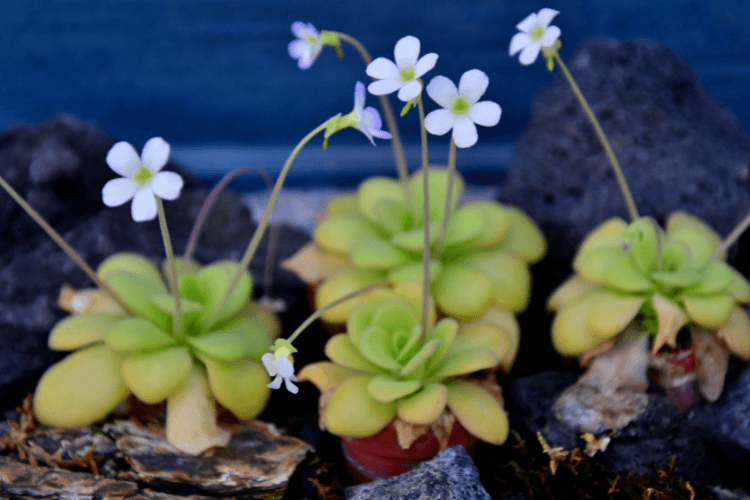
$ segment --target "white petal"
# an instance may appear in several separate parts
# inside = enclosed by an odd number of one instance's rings
[[[310,51],[310,56],[313,61],[319,56],[322,51],[324,47],[324,45],[321,40],[311,46]]]
[[[398,80],[386,79],[382,79],[369,84],[368,90],[371,94],[378,95],[384,95],[389,94],[401,88],[402,84]]]
[[[309,54],[305,53],[299,58],[298,63],[298,67],[301,69],[305,70],[312,66],[313,62],[314,64],[314,59],[309,56]]]
[[[180,175],[174,172],[165,171],[157,173],[150,185],[153,193],[163,199],[170,200],[174,200],[179,197],[182,188],[184,183]]]
[[[555,16],[559,14],[559,12],[553,9],[549,8],[544,8],[539,11],[537,21],[538,24],[545,28],[547,27]]]
[[[359,121],[356,127],[356,128],[362,132],[368,139],[374,147],[376,145],[372,136],[369,130],[364,123],[360,122]]]
[[[383,57],[379,57],[369,64],[366,69],[366,74],[371,77],[382,80],[383,79],[393,79],[398,80],[399,71],[397,66],[391,61]]]
[[[135,194],[138,188],[137,183],[131,179],[121,177],[108,181],[102,189],[102,195],[103,201],[106,206],[113,207],[119,206],[130,200]]]
[[[319,37],[319,33],[315,27],[310,23],[295,22],[292,26],[292,31],[294,35],[301,39],[305,39],[312,36],[316,38]]]
[[[518,24],[516,26],[517,29],[524,32],[530,32],[531,29],[538,24],[537,15],[536,13],[533,13],[528,16],[522,21]]]
[[[501,114],[501,108],[497,103],[490,101],[482,101],[473,105],[468,115],[469,118],[476,124],[489,127],[497,125],[499,122]]]
[[[435,53],[429,53],[420,58],[415,67],[415,78],[419,78],[432,69],[433,69],[439,56]]]
[[[354,109],[359,121],[359,116],[364,108],[365,99],[366,97],[365,88],[363,83],[358,81],[355,86],[354,105]]]
[[[292,24],[291,29],[292,33],[297,37],[301,37],[299,33],[300,33],[306,28],[306,24],[303,22],[297,21]]]
[[[363,113],[363,122],[368,128],[371,132],[375,131],[379,131],[382,127],[382,121],[378,111],[372,107],[367,107]]]
[[[428,132],[434,135],[442,136],[452,129],[456,121],[456,117],[449,111],[445,109],[438,109],[428,114],[425,119],[425,127]]]
[[[477,102],[486,91],[489,81],[488,76],[483,71],[476,69],[467,71],[463,74],[459,82],[458,89],[458,93],[468,99],[473,104]]]
[[[292,58],[297,59],[301,57],[306,53],[308,49],[308,45],[307,41],[298,39],[294,40],[288,44],[288,53]]]
[[[277,375],[272,382],[267,385],[268,388],[274,389],[278,389],[281,387],[282,381],[282,377],[279,375]]]
[[[157,214],[157,206],[155,197],[152,191],[147,187],[138,189],[134,196],[131,208],[131,214],[134,221],[139,222],[153,220]]]
[[[144,146],[141,157],[144,165],[155,174],[165,166],[168,160],[170,152],[170,145],[160,137],[155,137],[148,140]]]
[[[299,390],[298,387],[293,384],[289,379],[285,379],[285,386],[288,391],[293,394],[297,394]]]
[[[520,55],[519,60],[523,65],[531,65],[535,61],[539,54],[541,47],[541,43],[536,42],[529,45],[522,50]]]
[[[521,32],[514,35],[511,40],[509,52],[510,56],[513,56],[533,41],[530,35],[524,32]]]
[[[395,62],[398,67],[401,68],[405,66],[416,66],[420,50],[420,40],[413,36],[407,36],[400,39],[397,43],[394,50]]]
[[[122,141],[115,144],[109,151],[106,157],[106,161],[112,170],[124,177],[130,177],[133,173],[141,164],[141,158],[130,143]]]
[[[279,374],[276,368],[275,359],[275,355],[272,353],[266,353],[260,358],[269,376],[273,377]]]
[[[292,362],[285,355],[276,360],[276,365],[278,372],[283,378],[287,379],[294,376],[294,367]]]
[[[469,117],[463,116],[456,119],[456,122],[453,128],[453,140],[458,148],[465,148],[473,146],[477,142],[478,138],[476,127]]]
[[[453,82],[445,76],[435,76],[426,87],[427,94],[439,105],[444,108],[449,108],[457,95],[458,91]]]
[[[413,80],[408,83],[399,90],[398,94],[398,98],[403,102],[407,102],[417,97],[421,93],[422,89],[422,83],[416,80]]]
[[[549,26],[545,31],[544,35],[540,41],[543,47],[552,47],[557,40],[560,36],[561,32],[558,26]]]

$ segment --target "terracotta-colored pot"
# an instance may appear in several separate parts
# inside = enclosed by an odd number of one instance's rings
[[[439,451],[439,445],[434,433],[430,430],[420,438],[407,450],[403,450],[398,443],[395,427],[391,423],[376,435],[366,438],[341,438],[344,455],[353,478],[361,482],[398,475],[408,471],[420,462],[428,460],[436,455]],[[456,420],[449,437],[448,446],[462,445],[472,453],[478,439],[471,434]]]
[[[696,383],[695,369],[696,367],[695,350],[692,346],[685,348],[671,349],[666,352],[656,355],[663,359],[656,379],[664,388],[668,399],[684,411],[699,399]]]

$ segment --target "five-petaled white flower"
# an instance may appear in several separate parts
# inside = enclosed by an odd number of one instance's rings
[[[355,87],[354,102],[354,112],[357,123],[356,128],[365,134],[372,144],[375,145],[373,136],[381,139],[392,139],[391,133],[381,130],[382,124],[381,118],[377,110],[372,107],[364,107],[366,94],[363,82],[357,82]]]
[[[131,215],[136,222],[151,220],[157,216],[157,206],[155,196],[169,200],[174,200],[179,196],[183,183],[181,176],[173,172],[159,172],[167,163],[170,152],[170,145],[160,137],[154,137],[145,144],[140,157],[131,144],[123,141],[116,143],[107,154],[106,161],[112,170],[123,177],[108,181],[102,189],[103,203],[111,208],[124,204],[132,198]]]
[[[555,43],[560,36],[561,32],[557,26],[549,26],[550,22],[559,12],[553,9],[547,8],[543,8],[537,13],[532,13],[516,26],[521,32],[516,34],[512,37],[509,49],[510,57],[521,51],[519,61],[524,65],[530,65],[535,61],[542,47],[553,47]]]
[[[322,51],[324,44],[319,32],[311,23],[306,24],[300,21],[293,23],[291,28],[292,32],[298,39],[291,42],[288,46],[288,52],[291,57],[298,60],[298,67],[304,70],[309,68]]]
[[[261,359],[264,366],[270,376],[275,378],[266,386],[272,389],[279,389],[283,380],[286,388],[290,393],[297,394],[299,388],[292,383],[297,381],[294,371],[294,367],[292,362],[286,354],[281,354],[283,347],[276,354],[270,353],[264,354]]]
[[[442,136],[452,129],[452,138],[458,148],[465,148],[473,146],[479,140],[475,124],[489,127],[498,124],[501,114],[501,108],[497,103],[490,101],[477,102],[485,92],[489,82],[488,76],[480,70],[474,69],[464,73],[460,79],[458,89],[451,80],[443,76],[437,76],[431,80],[426,89],[427,93],[434,101],[444,108],[430,112],[425,119],[425,129],[432,134]]]
[[[398,41],[394,49],[395,63],[381,56],[367,66],[366,72],[368,76],[379,79],[368,86],[369,92],[375,95],[386,95],[398,90],[398,97],[402,102],[407,102],[417,97],[422,92],[422,84],[417,80],[423,75],[434,67],[439,55],[430,52],[419,59],[420,41],[416,37],[406,36]]]

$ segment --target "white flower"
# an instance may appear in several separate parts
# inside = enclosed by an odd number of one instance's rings
[[[354,112],[357,123],[356,128],[365,134],[372,144],[375,145],[373,136],[381,139],[392,139],[391,133],[381,130],[382,124],[381,118],[377,110],[372,107],[364,107],[366,94],[363,82],[357,82],[355,87],[354,102]]]
[[[434,67],[439,55],[433,53],[427,54],[419,59],[420,41],[416,37],[406,36],[398,41],[394,49],[395,63],[383,57],[378,58],[368,65],[366,72],[368,76],[379,79],[368,86],[369,92],[375,95],[386,95],[398,90],[398,97],[402,102],[407,102],[417,97],[422,92],[422,86],[418,79]]]
[[[106,161],[110,168],[123,177],[108,181],[103,188],[102,195],[104,204],[110,207],[114,207],[124,204],[132,198],[131,215],[136,222],[155,219],[157,212],[157,207],[155,195],[163,199],[174,200],[179,196],[183,183],[181,176],[173,172],[159,172],[167,163],[170,152],[170,146],[160,137],[154,137],[145,144],[140,157],[131,144],[123,141],[115,144],[107,154]]]
[[[452,137],[457,147],[464,148],[473,146],[479,140],[475,124],[490,127],[498,124],[501,114],[501,108],[497,103],[489,101],[476,102],[485,92],[489,82],[488,76],[477,68],[464,73],[461,78],[457,89],[451,80],[443,76],[437,76],[431,80],[426,89],[429,96],[437,103],[444,108],[430,112],[425,119],[425,129],[432,134],[442,136],[452,129]]]
[[[530,65],[535,61],[542,47],[553,47],[555,43],[560,36],[561,32],[557,26],[549,26],[550,22],[559,12],[553,9],[547,8],[543,8],[537,13],[532,13],[515,27],[522,32],[514,35],[511,41],[509,50],[510,56],[513,56],[521,50],[519,61],[524,65]]]
[[[261,358],[262,362],[268,373],[272,377],[276,377],[266,386],[272,389],[279,389],[283,380],[286,388],[290,393],[297,394],[299,388],[292,383],[297,381],[294,371],[294,367],[292,362],[285,354],[277,358],[275,354],[271,353],[266,353]]]
[[[311,23],[306,24],[300,21],[293,23],[291,28],[292,32],[298,39],[291,42],[288,46],[288,52],[291,57],[298,60],[298,67],[304,70],[309,68],[322,51],[324,45],[319,32]]]

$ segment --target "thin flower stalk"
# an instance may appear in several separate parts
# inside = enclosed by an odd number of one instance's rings
[[[161,197],[155,196],[158,218],[166,253],[168,264],[171,289],[175,302],[175,314],[173,314],[175,335],[179,338],[184,334],[181,310],[180,295],[174,256],[171,240],[168,230],[165,214]]]
[[[436,255],[438,255],[442,250],[443,243],[446,237],[448,224],[449,224],[451,214],[452,202],[451,204],[456,168],[456,154],[457,154],[455,141],[451,139],[449,151],[448,172],[447,189],[446,198],[440,232],[436,249]]]
[[[750,212],[732,231],[724,240],[721,245],[717,248],[711,256],[711,260],[716,260],[731,247],[750,225]]]
[[[613,169],[619,187],[624,199],[631,220],[636,220],[639,216],[634,200],[627,183],[618,161],[596,117],[569,71],[556,50],[554,51],[553,56],[571,87],[575,95],[585,112],[595,130],[601,144]]]
[[[394,113],[387,96],[380,94],[379,99],[383,112],[387,127],[392,136],[392,146],[398,174],[400,180],[405,184],[408,179],[408,170],[402,143]],[[331,32],[341,40],[347,42],[358,51],[366,66],[372,62],[372,58],[364,46],[356,39],[346,34],[338,32]]]
[[[424,229],[423,258],[423,282],[422,305],[422,334],[425,339],[428,332],[430,281],[430,263],[431,259],[430,236],[429,185],[428,174],[429,158],[428,154],[427,133],[425,126],[425,116],[423,99],[419,96],[418,101],[418,108],[421,132],[422,154],[423,184],[423,207]]]
[[[96,285],[100,289],[108,293],[123,311],[130,315],[134,315],[133,311],[127,305],[124,301],[113,289],[97,276],[95,272],[75,250],[62,237],[58,232],[54,230],[34,208],[30,205],[0,176],[0,185],[21,207],[49,236],[87,275]]]

